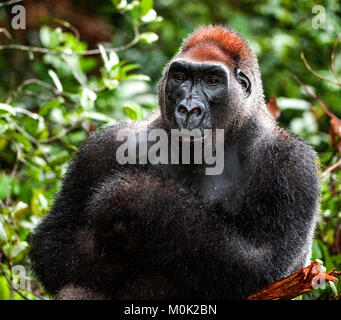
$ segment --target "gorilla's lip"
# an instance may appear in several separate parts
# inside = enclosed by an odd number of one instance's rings
[[[203,141],[207,138],[208,134],[206,131],[204,134],[204,136],[199,137],[191,136],[179,135],[179,140],[187,142],[192,142]]]

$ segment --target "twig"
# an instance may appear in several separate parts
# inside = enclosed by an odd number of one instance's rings
[[[16,144],[16,151],[17,149],[15,162],[12,169],[12,170],[10,174],[10,184],[12,184],[13,180],[13,178],[15,175],[16,174],[19,162],[19,158],[21,157],[20,150]],[[8,188],[7,193],[6,201],[5,202],[6,206],[8,206],[10,202],[11,192],[11,188]]]
[[[12,37],[9,31],[5,28],[0,28],[0,33],[4,33],[9,39],[12,39]]]
[[[26,79],[28,80],[24,80],[20,86],[17,89],[18,92],[21,92],[24,87],[29,85],[32,84],[37,84],[51,91],[54,91],[55,89],[52,85],[46,82],[42,81],[38,79]]]
[[[338,38],[337,36],[333,46],[331,57],[331,69],[338,83],[340,83],[338,76],[335,69],[335,53],[338,42]]]
[[[80,39],[80,34],[77,28],[75,27],[69,22],[59,18],[53,18],[53,21],[62,25],[66,28],[70,29],[74,34],[79,41]]]
[[[22,0],[11,0],[6,2],[0,3],[0,7],[8,6],[24,1]]]
[[[5,116],[6,121],[11,123],[19,133],[26,137],[31,143],[38,147],[39,147],[39,142],[33,137],[23,129],[13,120],[8,116]]]
[[[20,93],[28,95],[33,95],[37,96],[37,93],[29,91],[23,91],[23,88],[27,86],[32,84],[36,84],[39,85],[53,93],[56,96],[62,96],[70,98],[73,98],[74,94],[69,93],[64,91],[63,92],[59,92],[55,87],[48,83],[47,82],[32,78],[33,79],[28,79],[23,81],[21,85],[15,90],[10,93],[5,102],[5,103],[9,104],[13,98],[14,97],[18,94]]]
[[[322,76],[312,69],[312,68],[307,61],[305,57],[303,52],[301,52],[301,57],[307,69],[318,78],[329,82],[338,86],[341,86],[341,83],[338,81],[336,81],[336,82],[323,76]]]
[[[335,170],[341,166],[341,158],[339,161],[335,163],[324,171],[325,172],[321,173],[320,177],[321,179],[325,177],[331,173],[331,172]]]
[[[37,53],[50,54],[59,55],[63,54],[68,55],[84,55],[82,56],[95,55],[100,54],[100,50],[96,49],[76,51],[72,50],[59,50],[51,49],[40,47],[30,46],[15,44],[9,44],[7,45],[0,45],[0,50],[5,50],[5,49],[25,51],[33,53]],[[122,51],[128,49],[138,43],[140,37],[138,28],[135,26],[133,26],[134,34],[134,38],[128,43],[119,47],[113,48],[104,48],[105,52],[109,53],[112,52],[117,52]]]
[[[326,280],[336,282],[339,280],[335,276],[339,276],[341,272],[338,272],[334,269],[327,273],[320,271],[318,262],[313,262],[307,267],[301,269],[295,273],[270,285],[256,293],[248,297],[247,300],[289,300],[308,292],[312,290],[314,284],[321,284],[321,280]]]
[[[18,132],[27,138],[36,148],[40,148],[40,143],[33,137],[23,129],[14,121],[8,116],[5,116],[6,121],[11,122],[12,124]],[[55,176],[57,177],[57,174],[53,166],[51,165],[49,160],[46,154],[42,154],[42,156],[45,161],[49,166],[52,170]],[[25,159],[20,159],[20,161],[23,161]]]
[[[304,90],[307,94],[311,96],[314,100],[318,102],[318,103],[329,117],[332,118],[336,118],[334,114],[331,112],[329,110],[324,103],[316,94],[309,90],[309,89],[296,75],[292,74],[291,75],[295,80]]]
[[[327,198],[320,201],[323,203],[327,203],[328,202],[334,197],[340,194],[341,194],[341,190],[337,190],[335,191],[331,191],[332,194]]]
[[[79,127],[82,123],[82,121],[79,121],[70,127],[66,129],[64,129],[59,133],[49,138],[42,140],[41,139],[41,143],[50,143],[54,141],[59,139],[64,136],[71,131]]]
[[[3,268],[2,267],[0,268],[3,275],[13,291],[14,291],[18,294],[25,300],[31,300],[28,298],[24,295],[17,289],[14,286],[12,282],[8,277],[7,274]]]

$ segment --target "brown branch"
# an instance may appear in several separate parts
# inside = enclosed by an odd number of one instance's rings
[[[291,75],[298,84],[303,88],[305,92],[309,95],[320,105],[327,115],[331,118],[336,118],[336,117],[326,106],[323,101],[304,84],[295,74],[291,74]]]
[[[340,160],[328,168],[322,173],[321,173],[320,177],[321,179],[328,175],[329,174],[333,171],[340,167],[341,165],[341,158]]]
[[[1,267],[0,269],[5,279],[13,291],[14,291],[19,295],[25,300],[30,300],[29,298],[24,295],[17,289],[15,287],[12,282],[7,275],[6,271]]]
[[[327,273],[320,271],[318,262],[312,262],[308,267],[300,269],[299,271],[270,285],[256,293],[248,297],[247,300],[289,300],[308,292],[313,290],[313,284],[320,284],[321,280],[337,282],[338,280],[335,276],[341,275],[341,272],[338,272],[334,269]]]
[[[314,70],[312,68],[309,64],[305,57],[304,53],[302,51],[301,54],[301,58],[303,61],[307,69],[314,75],[318,78],[322,80],[324,80],[338,86],[341,86],[341,83],[338,81],[334,81],[323,76],[319,74]]]

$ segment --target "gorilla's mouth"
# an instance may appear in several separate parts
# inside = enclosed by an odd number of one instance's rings
[[[189,136],[179,136],[179,140],[183,142],[191,142],[191,143],[193,142],[204,141],[207,136],[207,133],[206,135],[201,137]]]
[[[182,142],[189,143],[200,142],[204,142],[208,136],[209,134],[208,130],[201,130],[198,127],[197,130],[200,130],[201,133],[199,136],[198,134],[192,135],[179,135],[179,140]]]

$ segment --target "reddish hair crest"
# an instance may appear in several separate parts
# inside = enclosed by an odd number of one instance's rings
[[[245,40],[237,33],[221,26],[207,26],[209,27],[204,27],[197,30],[186,39],[183,44],[178,57],[189,58],[192,60],[203,61],[218,61],[223,63],[229,67],[233,67],[242,62],[252,62],[253,56],[249,47]]]

